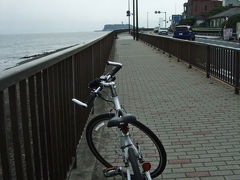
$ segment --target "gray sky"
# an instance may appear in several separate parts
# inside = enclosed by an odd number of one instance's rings
[[[0,34],[17,33],[42,33],[51,32],[79,32],[99,30],[103,29],[104,24],[113,24],[128,23],[128,19],[126,16],[126,12],[128,8],[128,0],[0,0]],[[183,11],[183,4],[188,0],[138,0],[139,4],[139,26],[147,27],[147,11],[148,13],[148,17],[149,27],[156,27],[160,18],[164,19],[164,14],[154,14],[154,10],[166,11],[168,17],[173,14],[181,14]],[[130,0],[130,5],[132,10],[132,0]]]

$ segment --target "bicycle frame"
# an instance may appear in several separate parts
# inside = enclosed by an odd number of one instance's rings
[[[122,155],[123,160],[125,164],[125,168],[127,169],[127,179],[130,180],[131,180],[130,170],[129,163],[129,158],[128,151],[129,147],[133,148],[136,157],[138,158],[142,158],[141,152],[139,152],[138,148],[135,146],[130,138],[128,130],[125,133],[119,126],[120,150],[120,155]],[[102,84],[106,87],[110,87],[111,91],[111,93],[114,105],[115,113],[119,112],[117,111],[122,111],[121,105],[116,91],[116,86],[115,82],[107,82],[109,83],[102,82]],[[146,171],[145,174],[148,180],[151,180],[151,176],[149,171]]]

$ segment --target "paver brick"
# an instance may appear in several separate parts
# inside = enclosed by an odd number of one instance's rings
[[[195,134],[193,135],[206,135],[211,134],[211,131],[198,131],[193,133]]]
[[[167,163],[170,164],[187,164],[191,163],[191,159],[177,159],[175,160],[171,160]]]
[[[226,166],[220,166],[218,167],[220,171],[221,170],[239,170],[240,168],[240,166],[238,165],[228,165]]]
[[[186,176],[191,178],[194,177],[206,177],[210,176],[210,173],[207,171],[204,171],[200,172],[188,172],[187,171]]]
[[[189,141],[176,141],[171,143],[174,145],[188,145],[192,143]]]
[[[218,170],[218,168],[214,166],[208,167],[210,166],[205,166],[207,167],[204,166],[202,167],[196,167],[195,170],[199,172],[206,171],[214,171]]]
[[[223,176],[225,177],[225,180],[239,180],[240,175],[231,175],[227,176]]]
[[[209,173],[213,176],[219,176],[222,175],[220,176],[230,175],[234,175],[234,172],[230,170],[219,170],[217,171],[212,171]]]
[[[186,167],[187,169],[187,167],[191,168],[192,167],[197,168],[198,167],[202,167],[205,165],[202,163],[192,163],[190,164],[182,164],[182,167]]]
[[[174,179],[176,179],[185,177],[186,179],[186,174],[184,173],[173,173],[169,174],[163,174],[162,179],[176,178]]]
[[[226,179],[222,176],[215,176],[211,177],[201,177],[201,180],[224,180]]]
[[[190,178],[188,176],[187,180],[201,180],[199,179],[201,178],[197,177]],[[186,180],[186,178],[178,178],[178,180]]]

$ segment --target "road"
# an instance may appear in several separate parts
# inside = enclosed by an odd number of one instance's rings
[[[197,36],[196,41],[198,42],[209,43],[215,45],[219,45],[228,47],[239,48],[240,50],[240,46],[239,42],[227,41],[219,39],[214,39],[198,38]]]
[[[208,44],[217,45],[229,47],[236,48],[240,49],[240,43],[238,42],[228,41],[222,40],[218,37],[208,36],[196,35],[196,37],[195,42],[210,43]],[[149,32],[147,33],[152,33],[154,35],[159,35],[156,33]],[[169,34],[168,37],[172,37],[172,34]],[[160,35],[163,36],[165,35]]]

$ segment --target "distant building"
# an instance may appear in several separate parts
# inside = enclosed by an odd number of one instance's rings
[[[184,4],[184,11],[183,16],[184,14],[185,18],[196,18],[198,20],[205,20],[207,18],[209,11],[210,11],[215,7],[223,6],[222,5],[222,1],[214,0],[188,0],[188,2]]]
[[[237,14],[240,14],[240,7],[236,7],[234,8],[230,8],[230,9],[223,12],[217,14],[209,18],[210,20],[210,26],[217,27],[221,27],[224,22],[230,17]]]
[[[223,6],[230,6],[235,7],[236,6],[240,6],[240,1],[238,0],[223,0]]]

